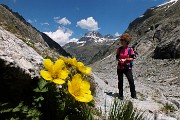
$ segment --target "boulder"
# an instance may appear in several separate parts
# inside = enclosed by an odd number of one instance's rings
[[[39,72],[40,67],[42,67],[43,57],[40,56],[34,49],[30,47],[20,39],[15,36],[11,33],[0,27],[0,75],[0,92],[1,98],[11,100],[15,100],[19,99],[23,96],[28,94],[29,91],[32,91],[32,89],[37,82],[37,81],[40,77]]]
[[[180,39],[175,39],[175,40],[161,44],[157,46],[154,52],[154,58],[159,59],[176,59],[180,58]]]

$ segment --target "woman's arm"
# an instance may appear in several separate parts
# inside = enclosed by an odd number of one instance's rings
[[[120,54],[119,47],[116,52],[116,59],[118,62],[120,57],[119,54]]]

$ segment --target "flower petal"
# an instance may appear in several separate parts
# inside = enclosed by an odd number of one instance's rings
[[[63,60],[59,59],[55,62],[55,63],[53,67],[53,73],[58,73],[60,69],[61,70],[64,66],[65,68],[65,64]]]
[[[66,82],[64,80],[60,79],[54,79],[53,82],[57,84],[64,84]]]
[[[70,81],[68,81],[68,90],[71,95],[73,92],[72,85]]]
[[[67,70],[61,70],[58,75],[59,78],[62,79],[66,79],[68,77],[69,71]]]
[[[84,63],[80,62],[78,62],[78,66],[80,67],[84,67]]]
[[[83,73],[89,75],[91,75],[91,67],[89,67],[83,66],[85,65],[81,62],[78,62],[78,70]]]
[[[41,69],[40,74],[45,80],[52,80],[51,74],[47,71],[43,70],[42,71]]]
[[[75,99],[81,102],[90,102],[93,98],[93,96],[91,95],[85,94],[82,96],[75,96]]]
[[[86,69],[85,74],[90,75],[91,75],[91,69],[93,68],[89,67],[86,67]]]
[[[89,90],[90,88],[90,83],[87,81],[83,80],[81,83],[81,89],[85,90]]]
[[[66,64],[67,62],[67,58],[63,56],[60,56],[60,60],[61,58]]]
[[[78,64],[76,58],[68,58],[67,62],[72,65],[74,66],[78,66],[76,65]]]
[[[44,66],[46,70],[51,71],[53,64],[53,62],[49,59],[44,59]]]

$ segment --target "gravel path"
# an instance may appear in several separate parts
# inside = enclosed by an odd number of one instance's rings
[[[138,109],[139,110],[146,111],[146,112],[151,120],[154,120],[154,116],[155,117],[159,120],[180,120],[180,92],[179,94],[180,89],[179,78],[178,73],[174,74],[172,70],[176,71],[179,70],[179,67],[175,67],[176,64],[179,64],[179,61],[155,61],[151,60],[149,61],[145,61],[138,59],[137,59],[134,66],[135,68],[133,71],[138,100],[130,98],[130,92],[129,85],[126,78],[124,80],[124,95],[126,100],[129,100],[133,102],[134,107]],[[114,60],[115,56],[116,55],[112,54],[111,55],[100,61],[99,61],[92,65],[93,69],[93,75],[95,80],[98,87],[97,88],[95,100],[97,104],[97,108],[102,109],[100,110],[104,113],[110,109],[110,106],[114,99],[118,94],[118,89],[117,84],[118,84],[116,72],[116,61]],[[173,111],[171,112],[165,109],[166,105],[173,107]],[[173,63],[173,68],[169,68],[170,64],[172,64]],[[146,63],[149,62],[149,64]],[[163,69],[168,69],[166,70]]]

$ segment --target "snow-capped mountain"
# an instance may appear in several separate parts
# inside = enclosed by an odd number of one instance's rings
[[[171,5],[175,4],[178,0],[171,0],[169,1],[164,3],[160,5],[157,6],[160,7],[166,5],[170,3],[173,3]]]
[[[114,39],[114,37],[113,36],[109,34],[104,36],[99,33],[100,32],[93,32],[95,31],[91,32],[85,33],[85,35],[76,42],[80,44],[83,43],[87,43],[85,42],[90,43],[88,42],[93,43],[91,42],[100,43],[105,43],[110,41],[111,43]]]
[[[95,54],[102,50],[104,50],[104,49],[109,47],[117,38],[114,38],[112,35],[108,34],[103,36],[103,35],[98,32],[96,32],[92,31],[94,32],[89,32],[85,33],[85,35],[76,42],[71,42],[63,46],[63,48],[67,51],[72,55],[76,57],[81,61],[85,62],[87,64],[91,58],[93,58]]]

